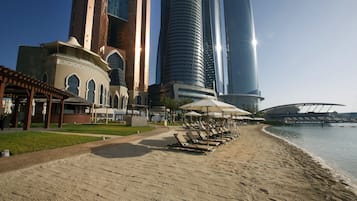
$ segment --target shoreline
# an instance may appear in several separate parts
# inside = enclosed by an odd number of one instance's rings
[[[214,152],[205,155],[171,150],[166,146],[175,142],[173,135],[174,131],[168,131],[157,135],[122,143],[114,142],[94,149],[90,152],[44,163],[21,169],[0,173],[0,200],[12,200],[16,201],[27,200],[130,200],[228,200],[357,200],[357,195],[347,188],[342,182],[334,180],[330,172],[323,168],[308,155],[299,149],[277,138],[267,134],[261,130],[263,125],[240,126],[240,137],[236,140],[221,146]]]
[[[266,130],[266,128],[270,127],[270,125],[265,125],[267,126],[262,127],[261,131],[271,136],[283,141],[289,145],[287,146],[292,146],[300,150],[310,157],[318,164],[322,166],[322,168],[327,169],[335,180],[337,182],[341,181],[349,185],[346,188],[352,191],[357,195],[357,184],[353,178],[350,178],[353,176],[347,176],[343,171],[338,169],[331,166],[322,158],[313,154],[313,153],[302,147],[301,147],[294,143],[289,141],[289,140],[282,137],[271,132]]]

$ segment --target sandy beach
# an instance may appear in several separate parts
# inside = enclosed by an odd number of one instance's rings
[[[0,200],[324,200],[357,200],[357,196],[348,187],[343,181],[336,181],[328,170],[323,168],[305,153],[281,140],[261,132],[262,126],[241,126],[241,137],[235,141],[220,147],[216,151],[206,155],[175,151],[167,149],[167,144],[175,142],[172,130],[161,134],[143,139],[125,143],[113,143],[94,148],[91,152],[39,164],[13,171],[0,173]]]

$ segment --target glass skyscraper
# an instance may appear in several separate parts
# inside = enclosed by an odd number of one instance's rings
[[[166,92],[166,95],[176,98],[198,99],[203,98],[215,98],[215,92],[211,89],[205,88],[205,77],[204,58],[203,35],[202,12],[202,0],[165,0],[161,2],[161,26],[158,51],[157,78],[157,84],[162,85]]]
[[[262,101],[261,93],[259,89],[258,82],[257,58],[256,49],[257,42],[255,36],[253,14],[250,0],[224,0],[224,16],[226,37],[228,80],[228,86],[227,93],[220,97],[222,100],[253,112],[258,111],[258,106],[261,99]]]
[[[216,92],[218,98],[224,101],[253,112],[258,111],[258,104],[262,98],[258,87],[256,43],[252,9],[250,0],[162,0],[162,8],[161,29],[159,43],[157,77],[157,85],[165,85],[174,83],[178,83],[187,85],[184,89],[180,89],[189,97],[194,98],[205,97],[202,95],[208,95],[206,90],[210,90]],[[202,90],[192,89],[199,86]],[[180,96],[173,95],[177,98],[184,97]],[[216,95],[212,93],[209,95]]]
[[[201,0],[166,0],[162,2],[162,16],[159,53],[159,64],[160,68],[158,78],[161,83],[165,84],[173,81],[203,87],[205,78],[203,60],[203,46],[202,23],[202,19],[201,15],[202,11]]]
[[[214,87],[220,99],[237,106],[254,112],[258,110],[258,105],[262,98],[258,87],[257,64],[256,47],[257,43],[255,37],[254,23],[252,9],[250,0],[208,0],[203,2],[203,20],[205,56],[206,86],[212,88],[212,82],[214,82]],[[214,63],[214,68],[211,67]]]

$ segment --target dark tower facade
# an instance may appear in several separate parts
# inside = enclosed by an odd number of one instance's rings
[[[201,13],[202,9],[201,0],[170,0],[166,1],[162,1],[162,31],[160,35],[160,45],[161,54],[159,54],[159,60],[161,68],[161,73],[166,76],[161,76],[161,83],[165,84],[173,81],[180,82],[197,86],[204,87],[204,81],[203,46],[202,23]]]
[[[205,79],[205,86],[206,88],[215,89],[216,87],[216,76],[213,50],[214,51],[212,32],[212,21],[211,17],[212,13],[211,10],[212,4],[213,3],[208,0],[203,0],[202,3],[202,8],[203,14],[202,12],[203,22],[203,39],[204,57]]]
[[[205,76],[203,38],[202,9],[202,0],[165,0],[161,2],[161,28],[159,41],[157,71],[157,84],[162,85],[169,96],[176,98],[183,98],[196,99],[214,97],[215,95],[214,91],[205,88]]]
[[[147,93],[149,77],[148,73],[149,63],[150,29],[150,12],[151,0],[73,0],[72,5],[72,11],[69,35],[76,37],[81,45],[90,50],[102,56],[103,59],[108,62],[112,69],[111,76],[111,80],[121,80],[113,83],[125,83],[128,89],[129,97],[129,104],[147,104]],[[123,76],[123,72],[125,75],[125,81],[123,82]]]

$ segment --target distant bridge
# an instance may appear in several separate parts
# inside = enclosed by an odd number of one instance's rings
[[[331,112],[332,108],[336,106],[344,106],[346,105],[331,103],[296,103],[294,104],[290,104],[277,106],[265,109],[260,111],[264,114],[266,121],[277,121],[282,122],[288,124],[297,124],[326,123],[338,122],[342,120],[337,116],[335,112]]]

